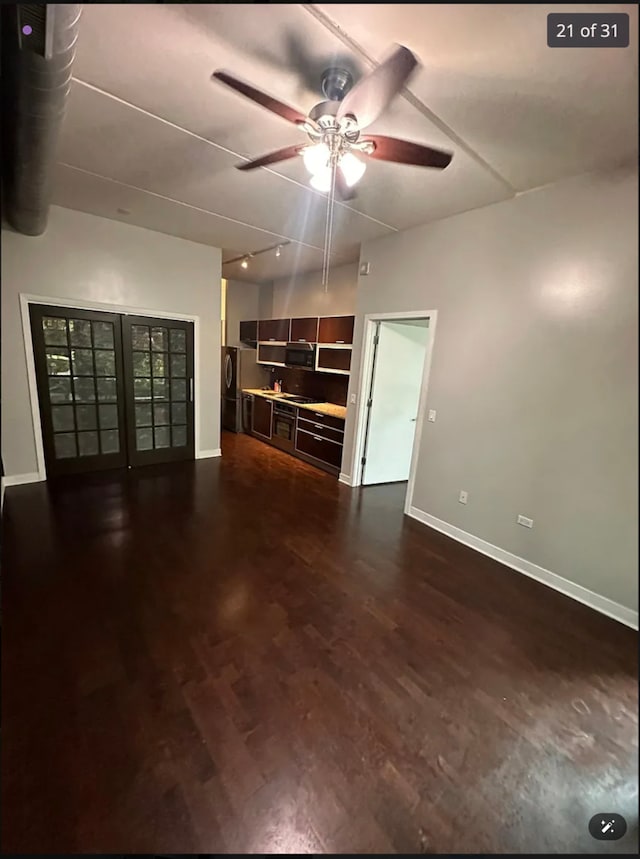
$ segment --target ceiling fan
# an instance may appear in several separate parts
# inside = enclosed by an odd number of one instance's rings
[[[331,67],[322,74],[322,91],[326,99],[313,107],[307,115],[222,70],[213,73],[214,78],[300,128],[307,133],[310,142],[288,146],[254,160],[236,166],[241,170],[249,170],[269,165],[301,155],[312,176],[310,183],[317,191],[330,192],[332,167],[338,167],[335,184],[338,195],[346,200],[354,195],[350,190],[361,178],[366,168],[365,162],[358,159],[355,154],[386,161],[442,169],[450,163],[452,157],[450,153],[416,143],[382,135],[361,136],[361,132],[381,115],[404,85],[418,64],[418,60],[410,50],[403,46],[397,46],[384,61],[354,86],[352,76],[346,69]]]
[[[345,68],[329,67],[322,75],[322,91],[326,99],[313,107],[307,115],[222,70],[213,72],[213,79],[217,80],[303,130],[309,138],[309,142],[288,146],[251,161],[237,165],[237,169],[245,171],[277,163],[301,155],[311,175],[310,184],[316,190],[329,193],[325,239],[325,258],[323,270],[323,284],[327,282],[329,253],[333,216],[333,205],[335,194],[345,201],[355,196],[354,187],[364,174],[368,158],[438,169],[446,168],[452,158],[451,153],[413,142],[382,135],[362,135],[362,131],[380,116],[403,87],[418,64],[418,60],[408,48],[398,45],[380,65],[353,85],[353,76]]]

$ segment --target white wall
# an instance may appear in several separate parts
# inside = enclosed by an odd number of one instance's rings
[[[260,303],[262,286],[258,284],[228,280],[226,294],[226,345],[239,347],[243,345],[239,338],[239,322],[247,320],[256,320],[260,318]]]
[[[327,291],[321,284],[321,271],[280,279],[273,282],[273,295],[272,318],[279,318],[333,315],[350,315],[355,313],[358,281],[358,265],[355,263],[331,269]]]
[[[360,260],[370,262],[371,274],[360,279],[350,394],[358,390],[363,317],[367,313],[438,310],[427,407],[438,411],[436,423],[424,423],[417,464],[413,504],[423,512],[630,609],[637,610],[638,256],[638,193],[636,172],[621,171],[607,175],[583,176],[519,196],[514,199],[364,244]],[[343,473],[353,468],[354,408],[348,409]],[[532,531],[514,523],[520,513],[535,520]],[[470,493],[466,507],[457,502],[460,488]]]
[[[29,395],[19,296],[23,293],[50,297],[53,304],[57,298],[103,304],[107,310],[113,305],[134,307],[150,313],[166,311],[200,316],[199,395],[198,413],[199,445],[201,451],[214,451],[220,448],[220,385],[221,253],[218,249],[110,220],[54,206],[44,236],[28,237],[6,230],[2,234],[2,454],[6,477],[37,473],[36,449]]]

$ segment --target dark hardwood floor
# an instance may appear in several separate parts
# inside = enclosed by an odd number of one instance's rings
[[[637,639],[636,633],[402,516],[403,485],[351,490],[329,476],[247,437],[225,436],[222,458],[70,480],[57,486],[33,485],[7,489],[3,532],[2,819],[4,853],[142,852],[531,852],[631,853],[637,845]],[[622,842],[595,842],[586,829],[591,815],[602,811],[626,815],[630,830]]]

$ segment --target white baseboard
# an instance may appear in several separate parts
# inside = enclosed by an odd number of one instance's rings
[[[198,451],[196,455],[196,459],[213,458],[217,457],[221,457],[222,453],[221,449],[219,447],[218,449],[206,450],[202,450]]]
[[[515,555],[418,509],[411,506],[408,515],[420,522],[519,572],[532,578],[634,629],[638,630],[638,611],[628,608],[567,579]]]
[[[3,486],[6,487],[32,483],[37,482],[41,482],[43,479],[37,471],[32,473],[5,476],[3,479]]]
[[[350,475],[344,473],[340,473],[338,479],[338,481],[350,487],[352,486],[352,479]]]

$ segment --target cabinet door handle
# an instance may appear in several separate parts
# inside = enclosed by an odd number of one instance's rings
[[[315,416],[322,419],[323,415],[319,413],[315,413]]]
[[[323,427],[323,426],[319,424],[315,424],[314,427],[315,428],[322,429]]]
[[[270,339],[269,337],[269,341],[275,341],[276,339],[275,337],[271,337]]]
[[[323,439],[321,437],[317,436],[313,436],[314,440],[319,441],[323,441]]]
[[[193,403],[193,378],[189,378],[189,401]]]
[[[297,342],[303,343],[301,342],[306,342],[305,338],[299,338]]]
[[[336,340],[335,342],[338,344],[344,344],[345,341],[343,340]]]

